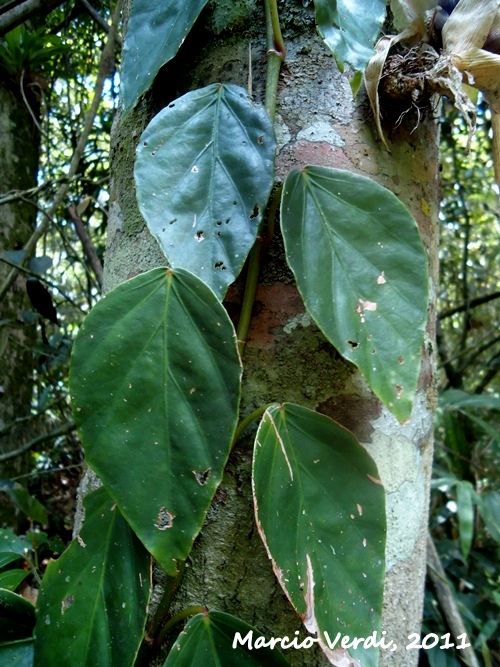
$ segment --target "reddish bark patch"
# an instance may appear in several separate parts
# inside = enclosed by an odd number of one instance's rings
[[[278,284],[267,286],[262,285],[258,287],[255,304],[254,313],[248,339],[247,344],[258,347],[269,347],[275,342],[277,336],[294,315],[305,312],[305,308],[301,298],[294,286]]]
[[[360,442],[370,442],[373,429],[371,423],[379,417],[381,410],[381,404],[379,400],[373,396],[371,400],[354,395],[348,395],[344,394],[328,399],[317,407],[318,412],[326,415],[333,419],[349,430],[357,437]]]

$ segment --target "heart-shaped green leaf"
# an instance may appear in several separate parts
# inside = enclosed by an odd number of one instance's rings
[[[96,472],[141,540],[169,574],[175,575],[177,559],[185,560],[201,527],[227,460],[238,414],[241,369],[233,326],[226,312],[212,291],[195,276],[186,271],[160,268],[138,276],[118,286],[96,305],[84,322],[74,346],[70,376],[70,389],[75,420],[80,432],[88,463]]]
[[[409,212],[390,191],[367,178],[346,171],[308,165],[304,169],[291,171],[284,184],[281,208],[282,226],[287,258],[308,311],[327,338],[343,356],[357,366],[374,392],[400,421],[406,421],[410,416],[421,365],[422,346],[427,315],[428,278],[426,254],[415,222]]]
[[[350,0],[315,0],[316,25],[321,36],[334,55],[339,68],[343,70],[345,63],[349,63],[355,70],[363,70],[373,54],[373,48],[375,41],[379,34],[386,15],[386,0],[363,0],[363,2],[354,3]]]
[[[300,406],[286,403],[268,408],[260,424],[255,441],[253,467],[254,504],[258,528],[272,562],[278,580],[309,632],[317,632],[321,646],[327,655],[338,633],[358,638],[367,637],[380,630],[385,569],[385,494],[374,462],[352,434],[325,416]],[[351,651],[363,667],[376,667],[378,649],[361,646]]]
[[[241,667],[286,667],[288,663],[277,649],[259,647],[260,642],[265,641],[262,635],[248,624],[229,614],[217,611],[211,611],[203,614],[198,614],[190,619],[173,646],[165,662],[163,667],[216,667],[234,665]],[[245,637],[249,640],[244,643]]]
[[[161,67],[174,57],[207,1],[208,0],[165,0],[155,3],[150,0],[134,0],[131,5],[124,45],[121,84],[123,107],[126,111],[135,105],[139,97],[150,88],[155,77]]]
[[[85,521],[78,540],[73,541],[57,562],[50,562],[43,579],[37,604],[37,616],[35,652],[35,667],[46,667],[50,665],[92,665],[103,667],[133,664],[142,640],[150,591],[150,557],[121,515],[115,503],[104,489],[99,488],[84,499]]]
[[[221,299],[227,288],[237,277],[256,238],[259,224],[272,186],[275,143],[272,124],[264,109],[255,107],[245,90],[233,85],[214,84],[205,88],[191,92],[174,101],[154,118],[143,133],[137,149],[135,176],[139,206],[151,232],[156,236],[171,265],[185,268],[204,280]]]

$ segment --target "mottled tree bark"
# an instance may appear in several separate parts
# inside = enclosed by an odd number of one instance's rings
[[[33,347],[36,325],[29,325],[22,319],[22,312],[30,308],[25,289],[25,278],[21,273],[0,306],[0,453],[5,454],[18,448],[33,437],[32,424],[26,418],[30,417],[33,385]],[[24,190],[36,186],[39,154],[39,134],[17,84],[4,75],[0,87],[0,193],[4,194],[13,190]],[[0,206],[0,251],[21,250],[34,230],[36,210],[33,205],[21,200]],[[7,479],[26,471],[27,458],[20,456],[0,463],[0,478]],[[4,493],[0,493],[0,525],[14,525],[13,507]],[[0,285],[12,268],[0,261]],[[33,110],[36,114],[37,105],[33,102]]]
[[[418,393],[411,421],[402,427],[375,398],[355,368],[340,357],[310,320],[285,262],[279,231],[267,251],[255,305],[255,313],[244,354],[245,369],[242,408],[243,417],[262,404],[274,401],[293,401],[320,411],[352,430],[376,460],[387,494],[388,533],[387,566],[383,630],[400,647],[396,653],[383,653],[381,665],[403,667],[417,664],[418,652],[405,650],[409,633],[420,631],[425,569],[428,498],[432,451],[434,332],[434,310],[433,303]],[[437,145],[435,121],[427,119],[416,129],[401,127],[391,135],[392,154],[388,154],[374,135],[370,113],[362,94],[353,102],[347,75],[339,73],[334,60],[315,31],[313,9],[293,0],[279,4],[287,52],[279,89],[276,128],[279,146],[276,179],[281,182],[290,169],[308,164],[332,166],[367,175],[393,191],[414,214],[429,252],[432,281],[437,277]],[[165,263],[156,241],[151,238],[136,207],[132,174],[135,146],[147,122],[158,109],[185,91],[218,81],[248,86],[248,50],[251,43],[253,92],[256,101],[263,101],[265,61],[264,17],[261,3],[243,0],[226,10],[223,2],[205,12],[173,62],[161,72],[151,98],[115,127],[113,135],[113,186],[105,278],[107,290],[135,274]],[[174,611],[199,603],[235,614],[270,636],[291,636],[301,626],[278,584],[255,527],[250,485],[252,436],[250,432],[234,451],[202,532],[187,563],[182,584],[174,602]],[[311,649],[286,651],[291,665],[320,665],[328,663],[320,652]],[[232,313],[240,300],[242,285],[239,281],[229,292]]]

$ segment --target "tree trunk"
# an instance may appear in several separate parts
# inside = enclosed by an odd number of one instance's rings
[[[293,401],[326,414],[352,430],[376,461],[387,493],[387,569],[383,629],[398,646],[398,651],[382,653],[381,665],[403,667],[417,664],[418,652],[405,650],[409,633],[420,632],[426,557],[427,512],[432,452],[434,341],[434,305],[431,312],[422,373],[411,422],[402,427],[372,394],[356,369],[337,354],[308,316],[285,261],[281,237],[276,232],[264,261],[250,333],[244,352],[243,417],[264,403]],[[366,175],[392,190],[414,214],[429,253],[433,283],[437,273],[437,135],[435,122],[426,119],[417,129],[401,127],[391,136],[392,155],[387,153],[375,136],[363,93],[354,103],[347,76],[339,72],[332,57],[315,31],[313,9],[298,2],[279,3],[287,54],[281,77],[276,126],[278,140],[277,181],[282,181],[290,169],[308,164],[331,166]],[[132,173],[135,148],[140,135],[152,115],[172,99],[191,89],[219,81],[248,86],[248,51],[251,44],[253,95],[258,102],[263,100],[265,60],[264,16],[260,4],[245,0],[226,11],[220,2],[204,14],[172,63],[162,70],[153,91],[153,103],[144,102],[113,131],[113,190],[110,214],[105,283],[107,291],[131,276],[166,262],[157,244],[149,234],[136,206]],[[250,483],[253,434],[249,432],[230,457],[225,477],[191,555],[172,611],[193,605],[204,605],[237,615],[271,637],[291,636],[302,626],[277,583],[254,522]],[[285,654],[291,665],[320,665],[329,663],[318,650],[289,650]],[[242,286],[239,281],[230,291],[228,299],[231,314],[240,300]]]
[[[0,305],[0,319],[2,323],[0,330],[0,453],[6,456],[34,436],[30,422],[25,420],[30,417],[33,385],[33,347],[36,329],[22,320],[22,311],[30,309],[25,287],[25,278],[21,273]],[[0,88],[0,193],[4,194],[12,190],[24,190],[36,186],[39,154],[39,134],[26,105],[14,83],[6,82],[5,78]],[[22,249],[34,230],[36,210],[32,204],[20,200],[1,206],[2,224],[0,228],[0,252]],[[26,471],[28,457],[18,457],[0,462],[0,478],[7,479]],[[0,525],[13,525],[12,506],[3,492],[0,496]],[[12,267],[0,261],[0,285]],[[36,103],[32,105],[36,113]]]

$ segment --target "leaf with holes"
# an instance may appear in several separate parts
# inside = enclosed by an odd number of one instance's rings
[[[131,5],[124,44],[121,86],[124,111],[128,110],[135,105],[139,97],[150,88],[159,69],[174,57],[196,20],[208,0],[190,0],[186,4],[185,0],[164,0],[158,3],[153,3],[149,0],[135,0]]]
[[[204,667],[228,665],[237,665],[241,667],[284,667],[288,664],[279,650],[266,647],[267,642],[262,635],[248,624],[229,614],[217,611],[211,611],[206,613],[198,614],[191,618],[175,642],[165,662],[163,667]],[[244,644],[243,640],[248,637],[249,643]],[[233,641],[237,641],[233,649]]]
[[[96,472],[141,540],[169,574],[176,574],[178,560],[185,560],[200,529],[213,496],[220,482],[229,453],[238,414],[241,369],[233,326],[225,310],[210,289],[195,276],[184,270],[159,268],[138,276],[118,286],[96,305],[84,322],[74,345],[70,375],[70,389],[75,420],[80,432],[88,463]]]
[[[254,503],[257,525],[279,582],[309,632],[318,634],[321,647],[329,658],[335,656],[328,642],[334,642],[337,634],[360,638],[380,632],[385,568],[385,496],[375,463],[352,434],[325,416],[297,405],[286,403],[268,408],[259,426],[254,445],[253,474]],[[378,663],[378,649],[360,646],[351,653],[363,667],[375,667]],[[338,652],[337,661],[344,657]]]
[[[427,316],[428,286],[427,257],[415,222],[407,210],[391,192],[369,179],[349,172],[325,167],[309,166],[290,172],[284,184],[281,208],[282,227],[287,258],[308,311],[327,338],[343,356],[357,366],[374,392],[402,423],[410,417],[421,365],[422,347]]]
[[[74,540],[58,560],[50,562],[43,579],[37,603],[37,624],[35,630],[35,667],[46,667],[50,665],[97,665],[103,667],[134,664],[143,636],[150,590],[150,557],[124,519],[112,499],[104,489],[99,488],[84,499],[85,521],[78,540]]]
[[[343,70],[345,63],[349,63],[355,70],[363,70],[373,54],[373,46],[379,34],[386,15],[386,0],[365,0],[361,3],[354,3],[350,0],[314,0],[316,20],[318,31],[328,47],[334,55],[339,68]]]
[[[228,286],[237,277],[256,238],[260,221],[272,186],[275,143],[272,125],[265,110],[255,107],[245,90],[233,85],[214,84],[205,88],[188,93],[170,104],[153,119],[142,135],[137,149],[135,176],[139,206],[151,232],[155,235],[172,266],[185,268],[198,276],[222,299]]]

